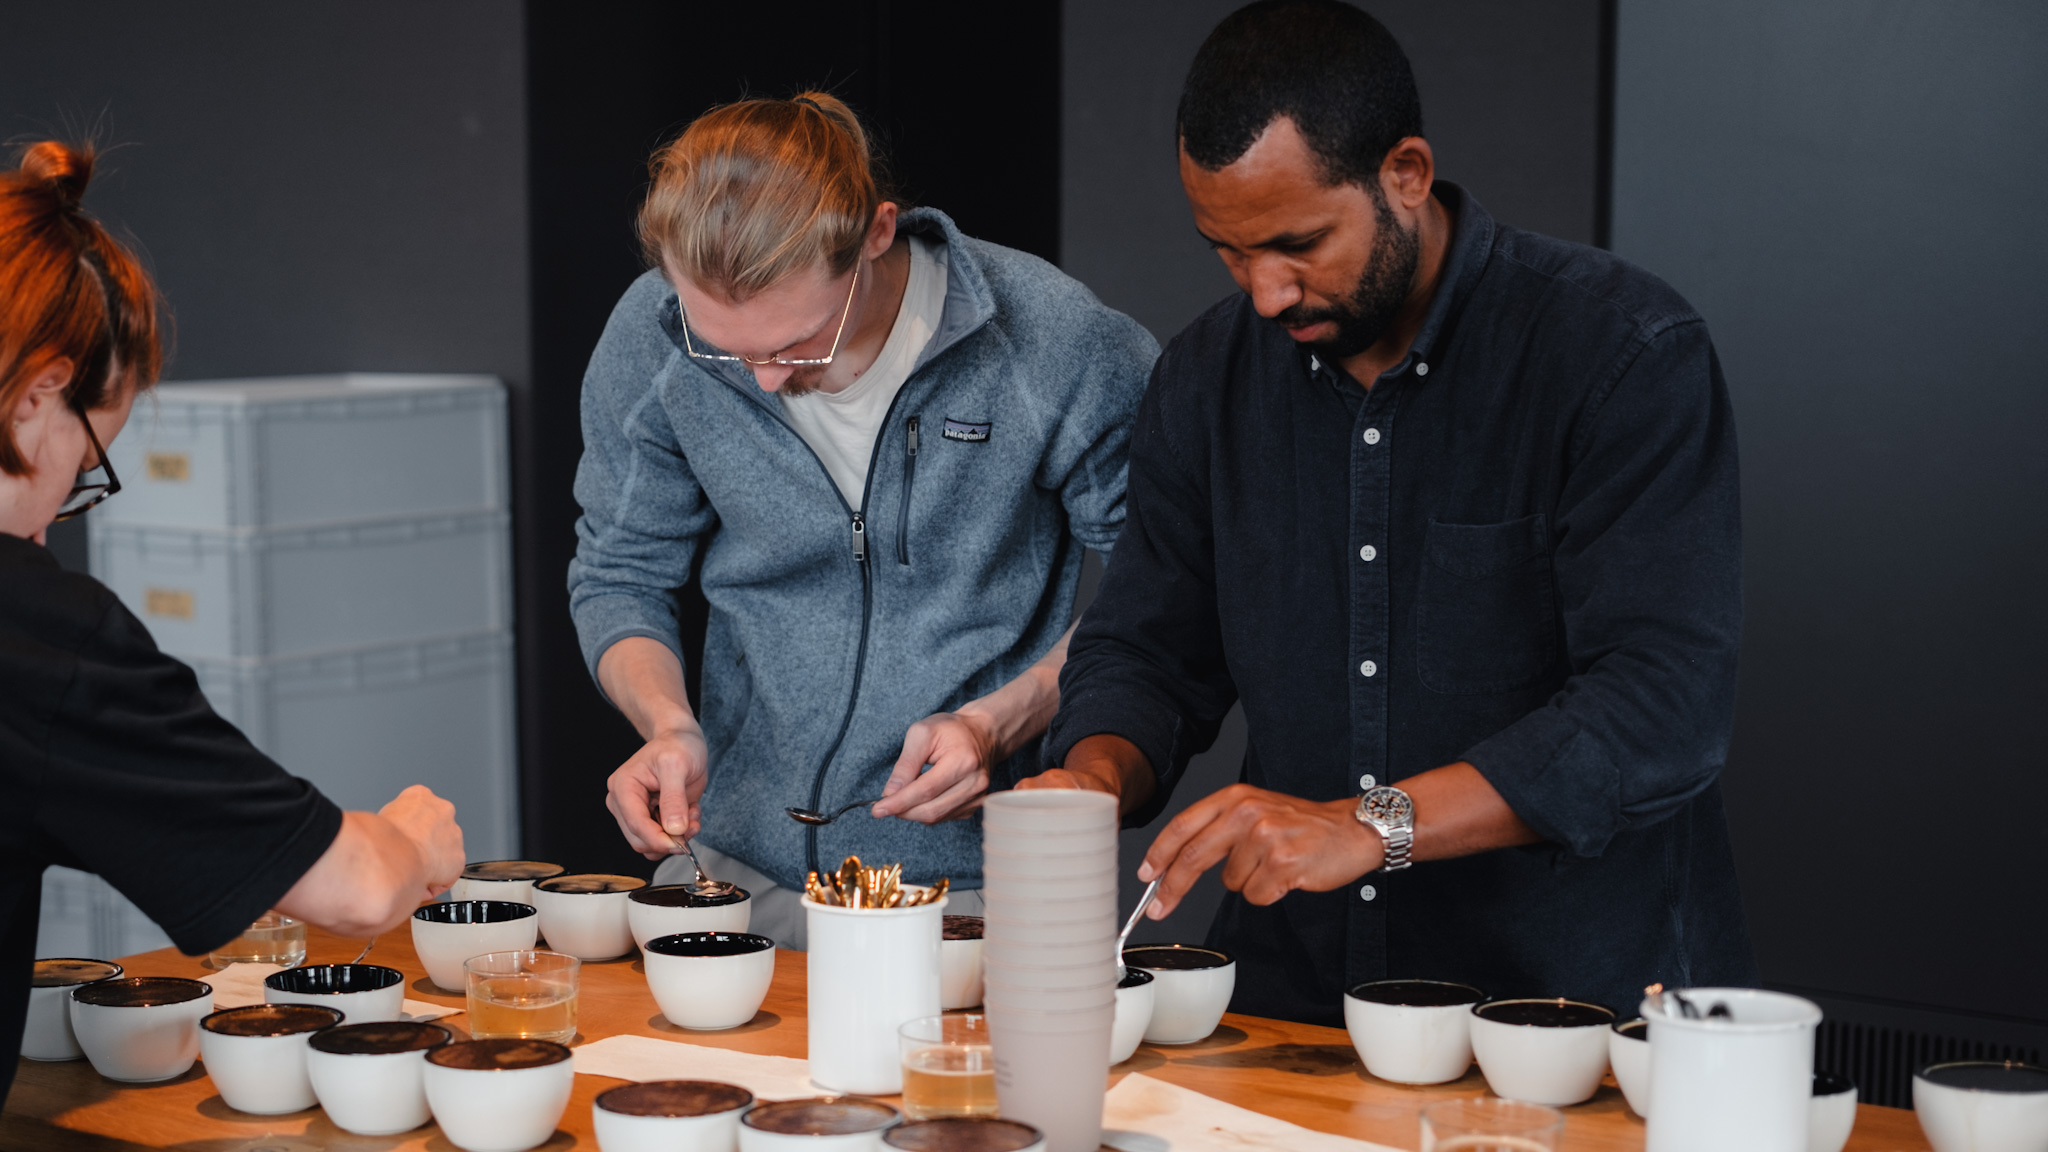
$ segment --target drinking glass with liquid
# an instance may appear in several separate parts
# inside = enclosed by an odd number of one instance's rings
[[[1421,1152],[1554,1152],[1562,1146],[1564,1115],[1553,1108],[1494,1097],[1479,1097],[1441,1102],[1424,1107],[1421,1114]]]
[[[474,1039],[514,1038],[547,1040],[567,1044],[576,1034],[579,959],[542,949],[485,953],[464,962],[469,1031]]]
[[[273,910],[266,913],[230,942],[209,953],[213,967],[223,968],[236,963],[276,964],[288,968],[298,966],[304,962],[307,948],[306,928],[303,922]]]
[[[992,1049],[984,1015],[952,1013],[912,1020],[899,1028],[903,1068],[902,1109],[913,1120],[953,1117],[995,1116],[998,1111]]]

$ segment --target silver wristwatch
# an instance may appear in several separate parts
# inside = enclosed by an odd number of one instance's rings
[[[1388,872],[1398,871],[1409,867],[1414,825],[1413,801],[1405,791],[1389,786],[1377,786],[1367,790],[1359,797],[1354,815],[1359,822],[1376,831],[1385,841],[1385,849],[1382,870]]]

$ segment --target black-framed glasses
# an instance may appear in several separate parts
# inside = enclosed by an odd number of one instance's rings
[[[72,409],[84,426],[97,458],[96,465],[80,472],[69,495],[60,507],[55,519],[61,521],[76,517],[120,491],[121,485],[86,413],[74,404]]]
[[[750,366],[822,366],[832,364],[841,341],[858,282],[858,268],[856,268],[831,349],[823,359],[801,358],[784,358],[776,354],[762,360],[755,360],[742,356],[699,352],[695,350],[690,337],[689,323],[678,298],[678,311],[681,318],[686,353],[694,359],[744,363]]]

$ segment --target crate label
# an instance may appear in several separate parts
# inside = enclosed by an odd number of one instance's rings
[[[147,615],[188,620],[194,617],[194,597],[191,591],[150,587],[145,589],[145,611]]]
[[[190,480],[190,458],[186,452],[150,452],[145,455],[146,468],[149,479],[154,481],[185,482]]]

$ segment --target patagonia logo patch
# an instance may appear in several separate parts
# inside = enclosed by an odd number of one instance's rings
[[[944,422],[942,434],[945,439],[971,443],[985,442],[989,440],[992,428],[992,422],[970,422],[948,418]]]

